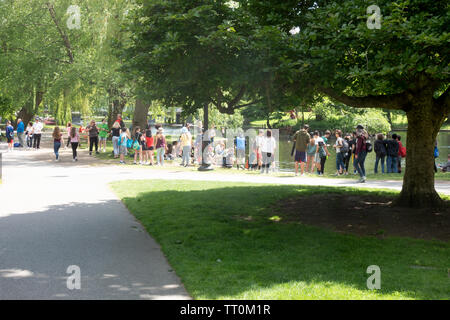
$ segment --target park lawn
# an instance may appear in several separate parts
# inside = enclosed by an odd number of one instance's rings
[[[298,223],[282,223],[269,206],[291,196],[338,192],[392,196],[396,192],[375,190],[359,190],[347,188],[283,186],[217,182],[175,181],[153,180],[149,181],[124,181],[113,183],[112,187],[124,203],[160,245],[170,264],[181,279],[190,295],[196,299],[448,299],[450,295],[448,273],[450,262],[450,243],[436,241],[428,241],[406,238],[390,238],[362,237],[338,233]],[[365,284],[369,275],[365,272],[369,265],[378,265],[381,269],[381,290],[368,290]]]

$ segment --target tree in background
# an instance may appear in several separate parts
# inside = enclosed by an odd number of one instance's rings
[[[442,201],[434,189],[433,150],[437,134],[450,111],[449,32],[450,13],[448,1],[432,1],[428,0],[378,1],[382,16],[380,30],[367,25],[373,23],[367,9],[372,3],[363,0],[347,1],[308,1],[288,0],[281,3],[273,0],[257,1],[245,1],[253,13],[260,17],[259,23],[285,34],[280,43],[273,43],[272,47],[285,48],[286,61],[298,67],[292,69],[289,76],[297,85],[296,91],[311,92],[320,92],[346,105],[358,108],[378,108],[405,111],[408,119],[408,149],[403,187],[398,203],[404,205],[425,207],[442,205]]]

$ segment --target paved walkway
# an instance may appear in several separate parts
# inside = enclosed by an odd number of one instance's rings
[[[85,151],[80,152],[80,162],[72,163],[69,150],[62,150],[62,162],[54,163],[52,150],[47,148],[39,151],[17,151],[3,154],[3,183],[0,187],[0,299],[181,299],[190,298],[165,259],[159,247],[116,197],[108,187],[108,182],[129,179],[186,179],[200,181],[221,181],[305,185],[342,186],[400,189],[402,181],[369,181],[365,184],[357,184],[356,180],[340,179],[324,179],[297,177],[279,177],[250,174],[231,174],[177,170],[177,168],[160,169],[100,164]],[[72,264],[81,268],[81,290],[68,290],[66,286],[66,268]],[[437,182],[436,189],[441,193],[450,194],[450,182]],[[4,143],[0,150],[5,151]]]

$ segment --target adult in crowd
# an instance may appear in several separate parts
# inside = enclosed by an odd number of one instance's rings
[[[304,169],[306,161],[306,150],[311,138],[310,134],[308,133],[309,127],[306,123],[302,129],[296,132],[293,139],[295,143],[295,174],[297,177],[298,173],[298,168],[300,163],[301,170],[301,174],[303,177],[304,173]]]
[[[106,151],[106,146],[109,129],[107,122],[106,124],[106,119],[104,118],[99,126],[98,125],[99,131],[100,149],[101,149],[104,154]]]
[[[266,135],[264,138],[261,149],[262,153],[262,163],[263,161],[261,172],[263,174],[265,170],[267,174],[268,173],[272,162],[274,161],[274,157],[276,148],[276,142],[273,136],[272,137],[272,132],[271,130],[267,130]]]
[[[368,134],[362,125],[358,125],[357,127],[356,134],[357,135],[355,154],[356,168],[360,176],[360,178],[359,182],[364,183],[366,180],[365,161],[367,153],[367,146],[366,141],[369,137]]]
[[[36,149],[40,149],[40,145],[43,127],[43,125],[39,118],[36,118],[36,120],[33,126],[33,148]]]
[[[331,135],[331,131],[327,130],[326,130],[323,136],[321,137],[323,141],[323,147],[320,146],[320,140],[318,140],[319,150],[320,162],[320,166],[319,175],[323,175],[324,173],[325,164],[327,159],[330,154],[328,150],[328,143]],[[323,151],[322,153],[320,148],[322,148],[325,153]]]
[[[374,144],[374,150],[376,157],[374,171],[375,174],[379,173],[378,172],[378,164],[381,163],[381,168],[383,175],[385,172],[385,160],[387,153],[387,152],[384,135],[380,133],[380,134],[377,135],[377,138]]]
[[[19,145],[19,147],[23,148],[25,144],[24,140],[25,130],[25,126],[21,118],[18,118],[17,121],[17,131],[16,129]]]
[[[27,127],[26,130],[26,135],[27,149],[31,149],[32,148],[33,138],[33,123],[31,122],[29,122]]]
[[[397,173],[398,171],[398,161],[399,145],[397,139],[397,134],[393,133],[392,138],[384,141],[386,146],[387,158],[386,164],[387,166],[387,173]]]
[[[189,166],[190,160],[192,141],[192,136],[187,127],[183,127],[181,131],[180,142],[180,146],[182,149],[182,160],[181,165],[185,167]]]
[[[341,148],[341,153],[343,153],[343,160],[345,169],[345,173],[343,174],[348,175],[349,173],[349,171],[350,161],[352,157],[353,151],[350,147],[350,144],[352,137],[350,134],[346,134],[343,139],[343,148]]]
[[[164,156],[167,149],[166,139],[164,133],[164,131],[162,127],[160,127],[157,132],[157,134],[155,138],[155,144],[157,155],[157,165],[162,166],[164,165]]]
[[[402,159],[406,157],[406,147],[403,146],[401,140],[401,136],[399,135],[397,135],[397,141],[399,145],[398,160],[398,173],[401,173],[402,169],[401,165],[402,161]]]
[[[8,147],[8,152],[12,152],[14,148],[14,129],[12,125],[11,126],[11,121],[8,120],[6,124],[6,136]]]
[[[64,143],[63,136],[63,134],[58,126],[56,126],[53,131],[52,138],[53,138],[54,146],[54,153],[56,158],[55,161],[59,161],[60,160],[59,155],[59,150]]]
[[[121,130],[120,123],[118,122],[114,122],[114,123],[111,130],[112,141],[114,158],[118,158],[119,156],[119,142]]]
[[[122,129],[126,128],[125,124],[122,118],[122,115],[120,114],[118,114],[116,119],[115,122],[119,123],[121,129],[124,130]]]
[[[78,130],[74,127],[72,126],[70,130],[70,143],[72,148],[73,162],[74,162],[78,161],[77,156],[77,149],[79,145],[80,138],[78,132]]]
[[[255,138],[256,156],[257,166],[259,171],[262,167],[262,153],[261,149],[264,138],[264,132],[263,128],[258,130],[258,134]]]
[[[66,147],[69,147],[71,141],[70,139],[72,126],[71,122],[68,122],[66,126],[67,138],[67,142]]]
[[[236,161],[237,169],[245,169],[245,147],[246,149],[245,137],[242,131],[240,131],[238,135],[235,139],[236,157]]]
[[[92,155],[92,152],[95,145],[95,150],[96,154],[99,154],[98,149],[98,145],[99,139],[98,141],[99,133],[99,129],[97,126],[95,121],[93,119],[87,127],[86,126],[86,131],[88,131],[89,139],[89,155]]]
[[[340,175],[344,173],[345,169],[344,159],[344,155],[341,149],[344,147],[344,140],[342,137],[342,131],[338,129],[335,133],[336,139],[336,141],[333,147],[335,148],[336,152],[336,165],[337,171],[335,175]]]

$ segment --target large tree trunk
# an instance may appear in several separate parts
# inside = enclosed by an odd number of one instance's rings
[[[133,121],[133,130],[138,125],[141,129],[145,129],[148,123],[148,119],[147,118],[148,112],[150,105],[142,100],[138,98],[137,98],[134,112]]]
[[[126,104],[126,100],[122,99],[115,98],[112,103],[112,108],[109,109],[108,120],[108,126],[111,128],[115,121],[116,121],[117,117],[118,114],[122,114]]]
[[[400,196],[397,200],[398,204],[411,207],[438,207],[442,206],[443,202],[435,190],[434,182],[434,148],[438,132],[444,121],[445,115],[443,109],[434,107],[433,102],[430,96],[420,97],[415,100],[414,104],[407,113],[408,124],[407,139],[407,148],[406,167],[402,190]]]

